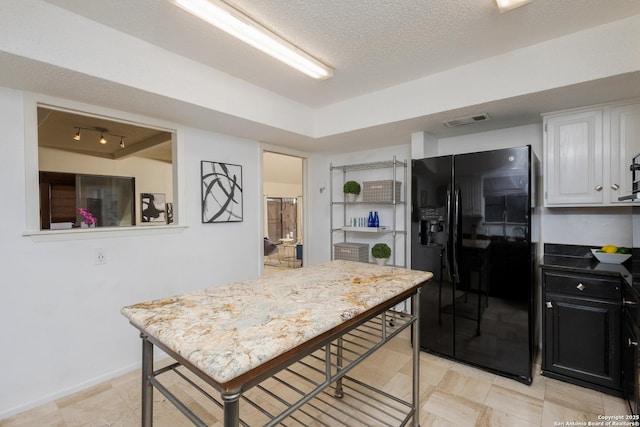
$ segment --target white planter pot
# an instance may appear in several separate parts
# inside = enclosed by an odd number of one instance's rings
[[[348,202],[355,202],[356,200],[358,195],[357,194],[349,193],[345,193],[345,200]]]
[[[386,265],[387,262],[389,258],[374,258],[376,263],[379,265],[383,266]]]

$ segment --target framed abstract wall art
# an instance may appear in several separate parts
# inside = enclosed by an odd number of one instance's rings
[[[166,197],[164,193],[141,193],[141,223],[167,224],[166,213]]]
[[[201,161],[201,184],[202,218],[202,223],[235,222],[239,222],[243,221],[243,207],[242,166],[238,165],[217,162],[205,161]]]
[[[173,207],[173,203],[167,202],[166,205],[166,212],[167,224],[173,224],[174,220]]]

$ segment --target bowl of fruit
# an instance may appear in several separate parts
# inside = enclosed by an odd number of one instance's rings
[[[631,257],[631,252],[629,248],[623,247],[619,247],[612,245],[605,245],[598,249],[591,249],[593,255],[597,258],[599,262],[605,263],[620,264],[624,262]]]

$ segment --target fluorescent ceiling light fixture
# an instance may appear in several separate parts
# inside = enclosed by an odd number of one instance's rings
[[[495,0],[496,3],[499,9],[500,13],[506,12],[529,3],[533,0]]]
[[[313,78],[320,79],[326,79],[333,76],[333,68],[325,64],[284,39],[243,13],[221,0],[170,0],[175,4],[190,13],[271,56]]]

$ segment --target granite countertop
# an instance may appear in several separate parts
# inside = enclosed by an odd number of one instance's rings
[[[233,283],[176,296],[124,307],[121,312],[135,326],[146,334],[160,342],[220,384],[225,383],[367,311],[404,292],[409,291],[432,277],[432,273],[349,261],[336,260],[323,264],[291,270],[257,279]]]
[[[595,258],[589,250],[593,247],[587,246],[551,244],[545,244],[544,251],[545,252],[540,264],[542,268],[547,268],[579,273],[587,273],[620,276],[630,282],[631,276],[627,263],[620,264],[602,263]]]

